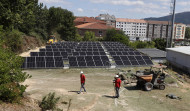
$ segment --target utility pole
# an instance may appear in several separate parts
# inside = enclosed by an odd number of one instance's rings
[[[174,35],[174,31],[175,21],[175,12],[176,0],[172,0],[172,5],[173,5],[172,9],[173,11],[172,15],[172,19],[171,32],[170,43],[169,47],[172,48],[173,39]]]

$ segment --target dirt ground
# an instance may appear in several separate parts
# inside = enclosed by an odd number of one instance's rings
[[[92,69],[84,69],[58,69],[24,70],[33,77],[27,80],[23,83],[29,85],[25,93],[30,97],[34,99],[41,100],[43,96],[44,96],[50,92],[56,92],[56,95],[61,97],[61,100],[59,102],[58,107],[64,111],[149,111],[189,111],[190,107],[190,89],[181,85],[178,87],[171,87],[167,86],[165,90],[161,90],[155,89],[149,92],[144,91],[135,88],[135,84],[123,85],[120,91],[120,98],[118,99],[113,98],[114,94],[115,96],[114,90],[113,83],[112,83],[114,75],[119,71],[115,69],[96,68]],[[80,88],[80,78],[79,78],[81,70],[85,73],[86,77],[86,82],[85,86],[86,86],[87,93],[76,94]],[[182,100],[178,100],[166,98],[166,94],[170,93],[174,94],[183,98]],[[137,70],[134,68],[129,68],[132,70]],[[129,69],[123,69],[127,71]],[[64,104],[66,102],[69,104]]]

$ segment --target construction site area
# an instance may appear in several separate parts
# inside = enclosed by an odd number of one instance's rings
[[[171,74],[170,74],[177,82],[166,86],[165,90],[154,89],[151,91],[145,91],[141,88],[136,88],[136,83],[132,83],[126,84],[123,81],[120,91],[120,98],[114,98],[115,94],[113,83],[114,77],[117,72],[131,70],[131,72],[135,72],[137,70],[142,70],[146,67],[139,67],[137,68],[124,68],[119,70],[115,69],[97,68],[86,68],[80,69],[76,68],[70,69],[49,69],[43,70],[45,69],[35,70],[24,70],[33,77],[31,79],[27,79],[24,84],[29,85],[26,91],[26,95],[32,98],[37,100],[41,100],[43,96],[48,94],[50,92],[55,92],[56,96],[60,96],[62,98],[59,102],[58,107],[64,111],[125,111],[149,111],[147,110],[154,111],[189,111],[190,105],[190,96],[189,98],[190,91],[190,87],[189,83],[185,82],[183,83],[179,81]],[[80,94],[76,94],[80,89],[80,72],[82,69],[86,77],[86,84],[85,84],[87,92],[83,92]],[[173,99],[165,97],[168,94],[172,94],[181,98],[179,99]]]

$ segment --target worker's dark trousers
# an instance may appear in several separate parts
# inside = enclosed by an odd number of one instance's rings
[[[83,88],[85,93],[86,91],[85,86],[84,88],[85,83],[81,83],[81,88],[79,93],[83,92],[82,91]]]
[[[119,98],[119,87],[115,87],[116,92],[116,96],[114,97]]]

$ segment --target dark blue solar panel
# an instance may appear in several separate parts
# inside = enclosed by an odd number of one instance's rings
[[[116,61],[114,62],[118,65],[124,65],[122,61]]]
[[[73,67],[78,67],[78,62],[76,61],[69,61],[70,66]]]
[[[78,62],[78,66],[85,67],[86,67],[86,62],[80,61]]]
[[[76,57],[68,57],[69,61],[77,61]]]
[[[95,65],[98,66],[103,66],[103,65],[102,61],[94,61]]]
[[[46,68],[51,68],[55,67],[54,61],[47,61],[46,64]]]
[[[45,57],[46,62],[49,61],[54,61],[54,57]]]

